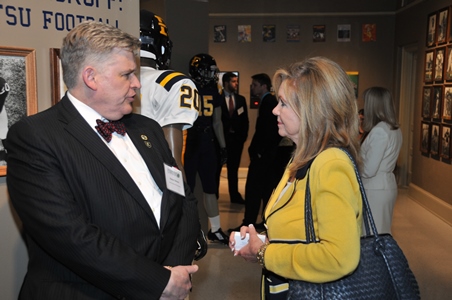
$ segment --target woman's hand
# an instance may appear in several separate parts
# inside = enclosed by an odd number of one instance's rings
[[[231,251],[235,251],[235,247],[236,243],[235,238],[235,232],[237,231],[232,231],[229,238],[229,246],[231,250]],[[246,226],[242,226],[240,229],[240,233],[241,239],[244,239],[246,234],[248,231],[248,227]],[[243,232],[242,234],[242,230],[243,228]]]
[[[235,247],[235,240],[234,233],[231,233],[229,241],[230,250],[234,252],[234,256],[239,256],[243,257],[246,261],[253,262],[257,262],[256,256],[259,249],[264,243],[262,241],[258,236],[256,230],[252,224],[248,226],[242,226],[240,230],[240,236],[243,240],[248,232],[249,236],[249,240],[248,244],[243,247],[239,250],[235,250],[234,245]]]

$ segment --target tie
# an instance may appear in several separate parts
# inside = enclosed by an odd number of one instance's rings
[[[229,112],[230,116],[232,116],[234,112],[234,104],[233,97],[231,94],[229,97]]]
[[[96,123],[99,125],[95,126],[95,127],[99,133],[107,142],[108,143],[111,141],[112,137],[112,133],[115,132],[124,136],[126,132],[125,125],[120,121],[115,121],[103,122],[102,120],[98,119],[97,118]]]

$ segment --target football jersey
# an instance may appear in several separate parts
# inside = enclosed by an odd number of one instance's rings
[[[222,100],[217,88],[211,87],[212,86],[203,87],[196,85],[201,99],[199,111],[200,111],[199,115],[194,125],[201,127],[205,127],[212,126],[213,120],[213,112],[216,107],[221,107],[221,102]]]
[[[170,70],[158,70],[148,67],[140,67],[141,97],[141,114],[157,121],[161,127],[172,124],[183,124],[183,130],[190,128],[198,117],[199,103],[199,94],[193,81],[184,74]]]

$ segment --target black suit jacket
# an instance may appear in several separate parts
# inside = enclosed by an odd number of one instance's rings
[[[248,150],[251,159],[264,156],[272,156],[276,155],[277,148],[282,138],[278,132],[277,117],[271,112],[277,104],[277,100],[275,96],[269,93],[261,99],[258,111],[258,116],[256,122],[255,132],[249,147]]]
[[[222,98],[222,102],[221,106],[222,110],[222,119],[224,134],[225,138],[229,137],[234,139],[239,142],[244,143],[248,137],[249,123],[247,108],[246,99],[242,96],[238,94],[234,94],[235,103],[234,112],[231,117],[228,108],[225,97],[224,91],[221,96]]]
[[[29,254],[28,271],[21,290],[20,299],[140,299],[158,299],[170,278],[170,271],[162,267],[184,264],[191,264],[196,247],[196,237],[200,229],[196,200],[185,185],[186,198],[166,189],[164,165],[176,166],[161,128],[155,121],[140,115],[132,114],[123,118],[129,136],[142,156],[159,188],[163,190],[160,227],[140,190],[120,162],[78,112],[66,96],[58,104],[43,112],[26,118],[16,123],[9,129],[7,138],[8,164],[7,184],[12,203],[23,223]],[[150,148],[145,143],[145,138],[151,144]]]

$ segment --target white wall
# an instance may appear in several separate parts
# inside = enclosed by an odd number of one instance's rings
[[[49,53],[49,48],[60,48],[62,40],[69,30],[82,21],[92,19],[111,24],[137,36],[139,32],[139,1],[133,0],[125,0],[119,1],[107,0],[0,0],[0,47],[17,47],[32,48],[36,50],[37,82],[38,97],[37,102],[39,112],[51,106],[51,77]],[[28,260],[25,245],[20,233],[20,223],[11,206],[8,196],[6,185],[6,177],[0,177],[0,296],[2,300],[12,300],[17,298]]]

